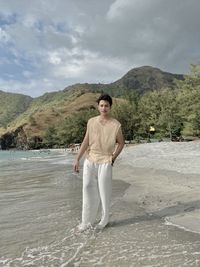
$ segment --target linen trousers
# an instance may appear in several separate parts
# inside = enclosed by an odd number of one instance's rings
[[[83,187],[82,192],[83,196],[82,209],[82,225],[85,226],[94,224],[98,212],[99,204],[101,203],[102,212],[101,219],[99,225],[105,226],[108,222],[109,218],[110,206],[112,190],[112,167],[111,163],[96,163],[92,162],[87,159],[85,159],[83,167]]]

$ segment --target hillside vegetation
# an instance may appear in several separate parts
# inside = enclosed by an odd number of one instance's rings
[[[134,91],[141,95],[149,91],[155,90],[159,90],[162,88],[173,88],[175,85],[175,81],[178,80],[183,80],[184,76],[179,74],[174,74],[166,72],[163,71],[157,68],[153,68],[149,66],[143,66],[145,67],[136,68],[131,70],[119,80],[113,83],[112,85],[115,89],[116,88]]]
[[[19,94],[9,93],[1,91],[0,92],[0,127],[5,127],[22,113],[28,108],[33,99],[29,96],[27,96]]]
[[[30,100],[26,110],[16,117],[3,129],[3,133],[0,141],[2,148],[16,147],[23,148],[55,147],[66,146],[73,142],[81,142],[84,134],[86,125],[88,118],[97,114],[96,107],[96,100],[100,93],[105,92],[111,94],[114,98],[114,103],[112,111],[114,116],[121,122],[126,140],[145,138],[149,138],[150,134],[149,130],[152,125],[156,129],[154,136],[159,139],[166,137],[174,138],[173,136],[189,135],[198,136],[200,132],[199,96],[199,65],[193,65],[191,74],[186,76],[168,73],[162,71],[158,69],[147,66],[131,70],[119,80],[110,84],[77,84],[70,86],[59,92],[47,93],[40,97]]]

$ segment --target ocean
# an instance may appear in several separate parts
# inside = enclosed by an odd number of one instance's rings
[[[80,223],[82,199],[82,172],[78,175],[74,174],[72,170],[72,166],[75,155],[64,151],[43,150],[39,151],[16,151],[0,151],[0,267],[11,266],[53,266],[67,266],[82,247],[88,240],[88,235],[76,236],[74,232],[75,227]],[[114,193],[117,195],[127,187],[124,182],[116,181],[114,184]]]
[[[53,152],[45,151],[2,151],[0,154],[0,266],[27,266],[31,264],[38,267],[43,262],[42,258],[48,258],[48,254],[45,250],[51,247],[53,243],[60,242],[69,231],[76,224],[79,216],[81,201],[81,182],[76,176],[72,175],[72,165],[73,155],[60,153],[57,151]]]
[[[0,267],[54,267],[75,266],[88,267],[92,266],[113,267],[117,266],[152,267],[167,267],[200,266],[200,240],[199,235],[169,226],[159,217],[147,213],[135,203],[127,203],[123,201],[123,194],[130,185],[120,180],[113,180],[113,193],[110,223],[102,232],[91,229],[78,235],[73,229],[80,223],[82,196],[82,173],[78,175],[73,175],[72,166],[75,155],[64,151],[50,151],[0,151]]]

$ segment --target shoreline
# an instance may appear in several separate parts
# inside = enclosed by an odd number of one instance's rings
[[[200,183],[200,153],[200,143],[196,146],[186,143],[180,146],[179,143],[158,143],[155,148],[155,144],[143,144],[136,146],[131,146],[125,147],[113,170],[113,174],[114,179],[118,179],[131,184],[125,192],[122,199],[128,203],[133,203],[145,210],[146,213],[158,216],[165,221],[166,225],[172,225],[190,232],[200,233],[200,201],[199,197]],[[189,169],[187,167],[187,163],[192,164]],[[175,165],[171,164],[171,161],[175,162]],[[196,160],[193,159],[195,155]],[[160,154],[157,154],[158,150]],[[150,161],[150,167],[148,161]],[[170,170],[170,164],[172,165]]]

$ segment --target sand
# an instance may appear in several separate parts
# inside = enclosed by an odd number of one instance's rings
[[[124,201],[135,204],[144,209],[149,214],[154,214],[165,219],[167,225],[171,224],[192,232],[200,233],[200,142],[182,142],[178,143],[172,142],[150,143],[126,147],[125,148],[117,161],[114,168],[114,179],[120,179],[130,184],[123,197]]]

